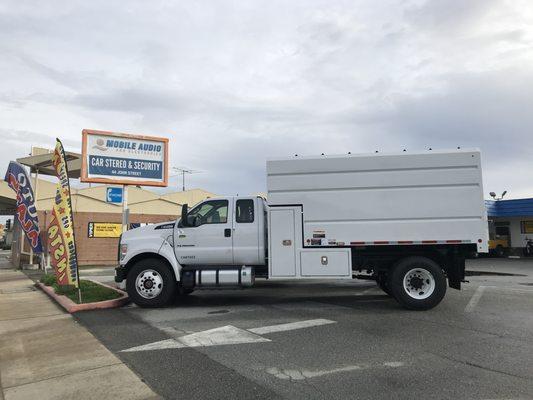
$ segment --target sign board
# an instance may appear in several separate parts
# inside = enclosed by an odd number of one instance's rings
[[[90,130],[82,130],[82,165],[80,181],[85,182],[153,186],[168,186],[168,138],[146,136]]]
[[[122,223],[90,222],[88,224],[88,238],[119,238],[122,232]]]
[[[122,203],[123,197],[123,189],[120,187],[108,187],[106,190],[106,202],[111,203]]]

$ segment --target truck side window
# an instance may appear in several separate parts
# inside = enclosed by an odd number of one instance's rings
[[[211,201],[207,201],[197,206],[190,211],[187,216],[189,221],[192,226],[199,226],[205,224],[227,223],[228,200],[213,200]]]
[[[236,223],[254,223],[254,200],[250,199],[244,200],[236,200]]]

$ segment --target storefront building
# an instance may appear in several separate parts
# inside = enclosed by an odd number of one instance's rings
[[[486,204],[489,223],[489,236],[493,244],[494,252],[502,250],[504,254],[522,256],[528,239],[533,239],[533,198],[526,198],[524,199],[502,200],[487,200]]]

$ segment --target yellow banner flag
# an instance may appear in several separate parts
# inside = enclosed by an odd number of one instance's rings
[[[59,181],[57,185],[51,220],[48,232],[49,247],[51,263],[56,274],[57,281],[59,285],[72,285],[79,288],[77,256],[74,232],[70,192],[70,188],[68,176],[67,165],[64,150],[61,142],[58,138],[52,160]]]

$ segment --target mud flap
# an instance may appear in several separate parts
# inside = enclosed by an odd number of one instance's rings
[[[461,282],[464,281],[465,275],[465,259],[464,255],[459,252],[458,249],[454,249],[454,250],[450,257],[450,264],[447,270],[448,280],[449,287],[460,290],[461,288]]]

